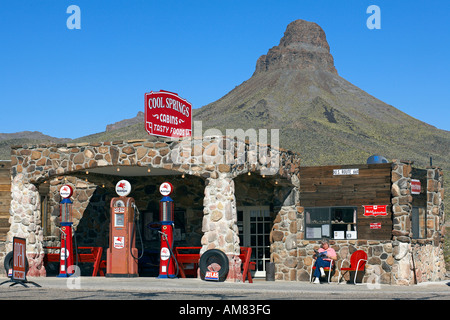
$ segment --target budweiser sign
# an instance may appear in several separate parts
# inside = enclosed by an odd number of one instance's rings
[[[386,216],[387,214],[387,205],[365,205],[364,208],[364,216]]]
[[[145,113],[146,131],[151,135],[155,135],[165,137],[172,137],[176,138],[183,137],[190,137],[192,134],[192,105],[184,99],[180,98],[176,93],[161,90],[158,92],[145,93]]]

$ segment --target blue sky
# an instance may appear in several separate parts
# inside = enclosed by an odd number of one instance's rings
[[[450,130],[449,92],[450,86],[450,1],[339,0],[277,1],[192,0],[176,1],[131,0],[127,1],[74,0],[0,1],[0,104],[1,110],[0,133],[9,133],[27,130],[40,131],[51,136],[75,138],[104,131],[107,124],[133,117],[140,111],[144,111],[144,93],[161,89],[175,92],[199,108],[220,98],[253,75],[257,58],[278,44],[289,22],[299,19],[317,22],[324,30],[339,74],[368,93],[418,119],[445,130]],[[69,30],[65,22],[71,15],[65,12],[70,5],[77,5],[81,11],[81,30]],[[381,30],[369,30],[365,24],[370,15],[366,11],[370,5],[377,5],[381,11]]]

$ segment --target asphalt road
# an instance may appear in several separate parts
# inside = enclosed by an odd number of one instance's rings
[[[196,279],[118,278],[92,277],[64,278],[28,278],[41,287],[34,286],[31,282],[27,284],[28,288],[18,285],[10,286],[10,281],[0,286],[0,300],[178,300],[199,302],[210,300],[240,301],[247,300],[255,301],[270,300],[358,300],[450,300],[450,281],[436,282],[411,286],[372,285],[324,284],[313,284],[305,282],[288,282],[282,281],[268,282],[261,280],[257,280],[252,283],[243,283],[213,282]],[[6,278],[0,279],[0,283],[9,280]]]

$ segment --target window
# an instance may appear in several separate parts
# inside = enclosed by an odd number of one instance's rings
[[[356,239],[356,207],[315,207],[313,208],[305,208],[305,229],[306,233],[305,235],[306,239],[320,239],[324,237],[334,239]]]
[[[426,238],[426,232],[427,234],[426,227],[426,208],[424,207],[413,207],[412,210],[411,223],[411,227],[413,235],[412,238],[415,239],[422,239]]]

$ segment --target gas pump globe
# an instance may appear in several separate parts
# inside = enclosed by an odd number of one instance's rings
[[[174,204],[173,200],[169,196],[173,190],[173,186],[168,182],[164,182],[160,187],[160,192],[163,196],[160,202],[161,243],[160,260],[160,270],[158,278],[164,278],[175,277],[175,266],[174,259],[172,251],[173,245],[173,237],[174,215]]]
[[[72,202],[70,199],[73,193],[73,189],[68,185],[63,185],[60,190],[60,194],[63,199],[60,203],[60,226],[61,236],[60,259],[60,272],[58,277],[67,277],[73,274],[74,270],[69,275],[68,271],[68,267],[73,265],[73,257],[72,234],[72,228],[73,224],[72,215]]]

